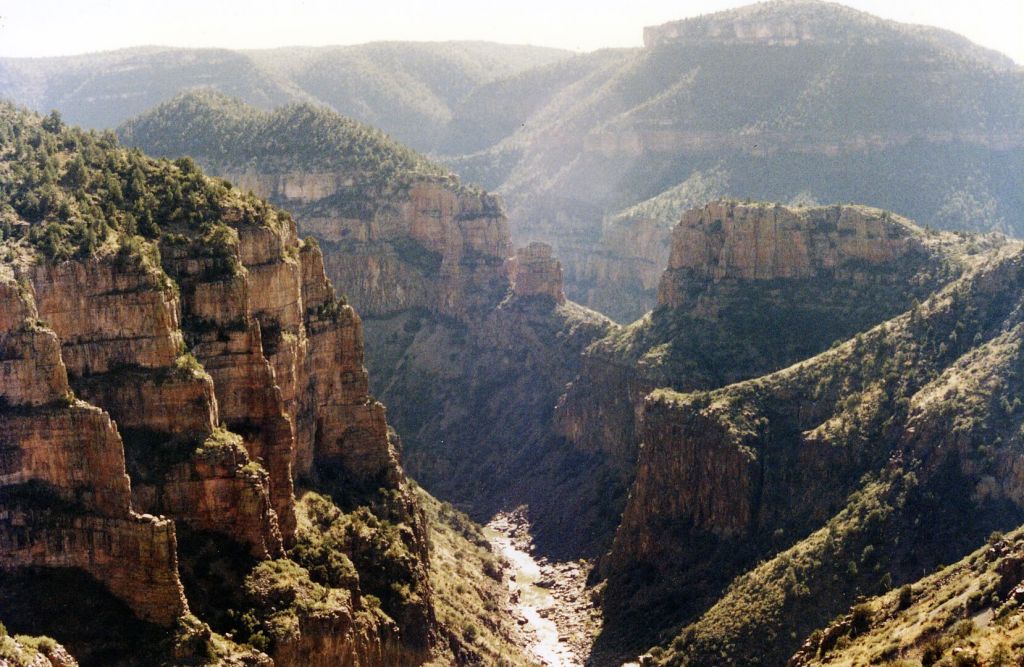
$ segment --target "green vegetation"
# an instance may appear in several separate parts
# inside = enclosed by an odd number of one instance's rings
[[[479,525],[447,503],[438,501],[421,489],[417,489],[417,499],[425,511],[430,529],[430,582],[435,598],[438,621],[444,629],[452,656],[457,656],[460,664],[481,664],[509,667],[531,664],[521,658],[510,638],[515,631],[513,620],[507,612],[507,588],[501,563],[493,553]]]
[[[372,506],[362,505],[344,513],[328,498],[312,492],[305,493],[300,501],[300,509],[305,515],[297,540],[295,558],[323,583],[330,585],[333,581],[352,581],[353,568],[359,572],[360,591],[380,600],[381,610],[405,628],[424,611],[428,594],[424,567],[417,544],[422,539],[414,533],[416,519],[400,492],[381,491]]]
[[[242,102],[211,91],[192,91],[182,95],[125,124],[119,131],[126,143],[141,147],[150,154],[173,157],[186,155],[193,156],[218,173],[254,170],[260,173],[299,171],[329,171],[345,173],[352,178],[354,186],[399,186],[415,176],[447,177],[447,171],[376,130],[321,107],[304,104],[287,106],[271,112],[263,112]]]
[[[391,244],[395,252],[402,261],[416,268],[425,276],[433,278],[439,276],[443,258],[442,254],[427,248],[413,238],[406,236],[398,236],[391,240]]]
[[[1023,414],[1004,398],[1024,390],[1021,362],[1024,334],[1019,307],[1021,281],[1019,248],[999,253],[903,315],[863,333],[819,355],[778,372],[712,392],[681,394],[661,389],[652,395],[647,418],[668,420],[661,428],[674,424],[680,439],[710,437],[709,448],[738,449],[758,468],[759,488],[749,498],[758,504],[758,522],[738,538],[712,537],[685,527],[665,528],[655,562],[696,562],[691,568],[671,571],[644,592],[626,569],[612,577],[606,597],[614,614],[622,613],[623,600],[647,609],[670,599],[680,582],[690,581],[691,603],[673,608],[685,630],[658,654],[660,664],[707,665],[713,656],[744,664],[777,664],[796,651],[802,638],[863,596],[892,590],[893,605],[905,610],[921,603],[919,586],[899,588],[942,562],[956,561],[995,530],[1019,525],[1024,516],[1003,492],[985,490],[988,483],[1015,484],[1006,466],[1019,454]],[[854,606],[845,635],[830,635],[838,651],[876,625],[879,615],[876,607]],[[696,587],[691,578],[710,573],[728,578],[717,591],[711,577]]]
[[[808,651],[802,652],[800,667],[827,664],[844,667],[863,664],[965,667],[984,665],[1007,667],[1018,664],[1019,656],[1024,647],[1024,626],[1019,615],[1019,603],[1012,591],[1020,581],[1020,550],[1024,543],[1022,532],[1016,529],[1009,535],[990,543],[954,564],[918,581],[914,586],[916,593],[912,604],[904,600],[903,590],[879,596],[861,603],[810,639]],[[858,609],[866,622],[855,632]]]
[[[613,216],[605,223],[606,227],[624,227],[628,230],[630,221],[639,219],[650,220],[667,229],[674,227],[686,211],[692,208],[701,206],[724,195],[728,185],[728,174],[718,166],[705,171],[695,171],[682,182],[649,199],[629,207]]]
[[[351,607],[351,594],[347,589],[329,588],[313,582],[305,569],[288,559],[262,561],[250,571],[244,582],[244,599],[250,610],[241,616],[242,636],[247,636],[247,642],[256,648],[266,651],[277,645],[297,640],[301,634],[300,627],[302,620],[322,614],[328,617]]]
[[[137,150],[120,147],[113,133],[86,132],[63,125],[55,115],[39,118],[5,103],[0,104],[0,238],[25,239],[53,261],[90,256],[106,248],[117,251],[118,262],[134,262],[151,273],[159,267],[159,255],[148,241],[158,240],[163,233],[199,232],[216,247],[227,232],[224,225],[278,225],[285,216],[257,198],[239,192],[223,182],[206,177],[189,158],[172,161],[149,159]]]
[[[36,660],[38,655],[48,656],[53,654],[59,646],[55,640],[46,636],[32,636],[22,635],[10,636],[5,626],[0,622],[0,658],[12,667],[28,667]]]

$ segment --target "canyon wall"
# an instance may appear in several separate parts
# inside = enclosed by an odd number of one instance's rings
[[[648,395],[640,412],[638,469],[606,567],[610,577],[605,606],[610,618],[628,627],[685,589],[689,602],[674,606],[677,622],[693,625],[676,653],[699,663],[723,650],[741,663],[764,646],[764,637],[783,628],[794,628],[794,636],[773,642],[773,660],[797,650],[796,636],[803,636],[853,602],[856,595],[920,577],[921,564],[958,559],[992,529],[1015,526],[1024,514],[1019,479],[1011,460],[1019,450],[1019,412],[999,398],[1020,383],[1021,328],[1017,304],[1022,275],[1020,251],[1009,246],[906,313],[866,331],[839,346],[773,374],[708,392],[682,393],[661,389]],[[749,607],[753,588],[780,587],[759,601],[764,613],[748,614],[728,628],[723,619]],[[780,583],[788,567],[796,570],[795,584]],[[867,558],[844,565],[843,554],[865,554]],[[977,525],[964,526],[952,517],[976,516]],[[728,590],[723,587],[738,572],[748,572]],[[927,520],[946,515],[941,526]]]
[[[636,421],[646,394],[658,386],[687,390],[711,388],[769,372],[806,357],[902,311],[959,271],[946,257],[948,239],[929,237],[906,220],[879,210],[853,206],[801,208],[719,201],[687,212],[675,228],[668,264],[658,285],[658,305],[650,314],[587,348],[580,373],[558,405],[559,430],[585,451],[605,451],[629,479],[637,451]]]
[[[0,479],[0,567],[6,569],[24,567],[72,567],[84,570],[115,592],[141,618],[167,626],[188,611],[177,569],[174,522],[136,513],[132,510],[129,479],[125,472],[124,451],[118,430],[106,412],[73,398],[57,335],[40,322],[30,282],[18,280],[8,266],[0,269],[0,342],[3,382],[0,386],[3,473]]]
[[[383,316],[412,308],[425,308],[443,315],[465,318],[474,307],[493,306],[503,295],[506,259],[511,253],[508,229],[499,198],[463,187],[452,178],[412,176],[408,185],[360,185],[355,175],[343,173],[295,172],[280,174],[226,171],[222,176],[296,213],[302,233],[316,237],[324,251],[325,267],[330,279],[363,316]]]
[[[168,233],[161,244],[105,251],[88,259],[51,263],[29,253],[4,271],[3,390],[2,567],[80,568],[97,579],[141,618],[163,626],[177,622],[189,611],[178,572],[175,522],[199,534],[220,533],[241,545],[257,560],[281,557],[296,540],[294,479],[329,486],[354,499],[383,487],[396,492],[390,511],[410,523],[414,576],[426,582],[427,547],[422,515],[407,490],[381,404],[369,397],[362,359],[362,327],[353,309],[336,301],[316,244],[300,244],[293,224],[227,227],[226,255],[214,256],[205,240]],[[275,648],[274,657],[286,664],[295,656],[315,656],[319,664],[363,664],[379,653],[379,664],[400,664],[429,655],[433,620],[428,587],[383,638],[386,624],[368,620],[357,600],[339,601],[336,612],[348,614],[347,622],[302,617],[307,630]],[[337,637],[329,642],[323,634],[329,628]]]

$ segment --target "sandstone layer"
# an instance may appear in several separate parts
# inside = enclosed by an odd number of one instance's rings
[[[30,283],[18,282],[5,266],[6,273],[0,275],[0,340],[4,383],[0,385],[3,469],[0,478],[0,537],[3,568],[31,567],[73,567],[85,570],[126,602],[140,617],[166,626],[188,611],[178,575],[173,521],[137,514],[132,510],[129,479],[125,472],[124,450],[116,427],[106,412],[72,398],[57,334],[41,325]]]
[[[518,248],[513,260],[512,277],[513,291],[518,296],[546,296],[558,304],[564,304],[566,300],[564,292],[562,269],[560,262],[553,257],[551,246],[535,241],[524,248]]]
[[[462,319],[473,307],[495,303],[500,298],[505,262],[510,253],[509,235],[501,203],[495,196],[471,191],[449,178],[414,176],[408,186],[359,186],[354,175],[343,173],[284,173],[236,172],[228,170],[222,176],[297,213],[302,232],[316,237],[325,251],[326,272],[332,281],[363,316],[380,316],[418,307]]]
[[[1024,514],[1019,476],[1011,459],[1019,453],[1018,412],[999,397],[1018,386],[1022,328],[1018,308],[1022,271],[1021,253],[1010,246],[906,313],[872,328],[833,349],[778,372],[711,392],[679,393],[661,389],[648,396],[642,409],[637,473],[607,567],[610,574],[606,611],[622,623],[639,609],[656,610],[678,591],[687,590],[688,603],[672,605],[679,621],[694,624],[679,652],[698,664],[723,651],[742,663],[765,636],[777,636],[773,660],[797,650],[794,641],[848,606],[861,591],[877,591],[919,576],[921,564],[956,560],[994,528],[1015,527]],[[764,612],[737,621],[726,632],[723,620],[748,605],[752,588],[768,586],[777,592],[764,594]],[[733,575],[746,571],[733,589],[722,589]],[[852,567],[837,554],[861,554]],[[934,516],[951,517],[940,526],[927,522]],[[970,528],[951,518],[971,516]],[[779,580],[792,575],[795,585]]]
[[[801,208],[719,201],[687,212],[674,230],[668,266],[658,286],[658,306],[645,317],[592,345],[585,353],[580,373],[559,404],[559,430],[586,451],[603,451],[611,455],[628,477],[634,464],[638,443],[635,425],[646,394],[658,386],[686,390],[711,388],[769,372],[808,357],[905,309],[961,270],[947,256],[956,240],[938,235],[931,237],[902,218],[874,209],[853,206]]]

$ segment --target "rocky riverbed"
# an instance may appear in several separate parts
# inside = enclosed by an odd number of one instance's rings
[[[581,667],[585,664],[594,640],[600,628],[600,613],[591,590],[585,585],[590,564],[586,560],[556,562],[535,554],[528,521],[524,510],[498,513],[486,526],[485,532],[493,547],[509,564],[511,570],[508,582],[515,613],[520,616],[519,621],[531,638],[530,649],[544,667]]]

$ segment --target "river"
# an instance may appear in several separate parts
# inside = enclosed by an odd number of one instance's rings
[[[582,667],[596,631],[597,614],[585,600],[586,562],[551,563],[533,556],[528,524],[522,514],[500,513],[485,528],[485,533],[493,547],[509,564],[512,569],[509,586],[516,609],[525,621],[525,630],[534,640],[529,649],[545,667]]]

